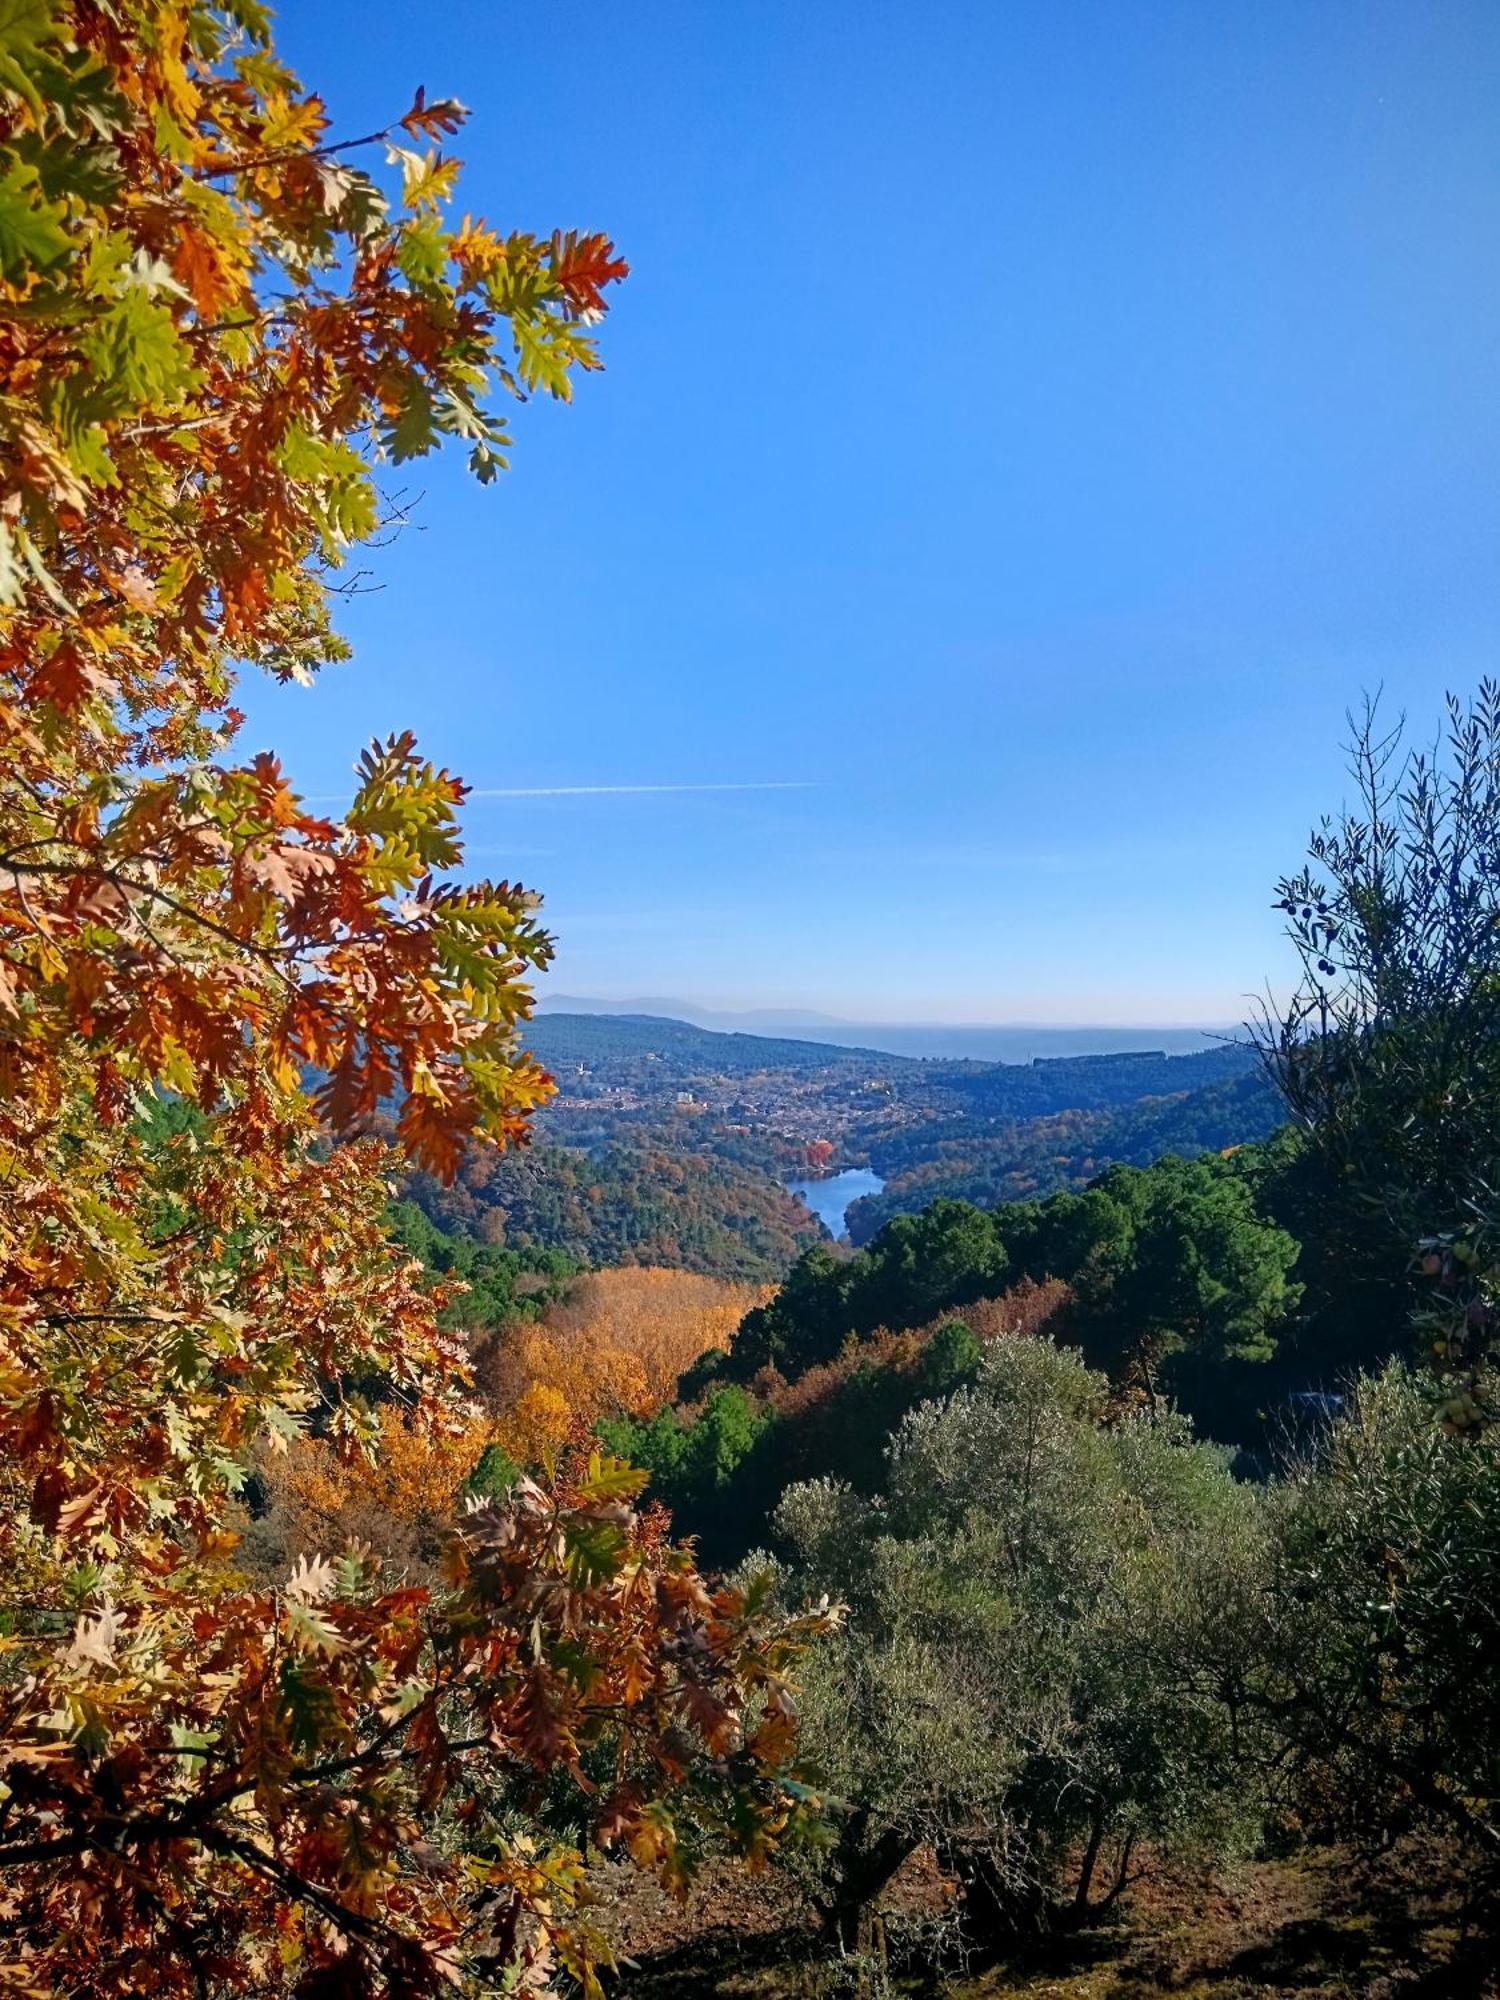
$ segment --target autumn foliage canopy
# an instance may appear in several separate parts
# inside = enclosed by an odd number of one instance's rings
[[[0,1993],[402,1995],[542,1989],[558,1965],[593,1983],[575,1847],[543,1831],[558,1785],[592,1833],[679,1880],[714,1825],[758,1857],[795,1809],[785,1668],[801,1629],[772,1624],[753,1593],[710,1588],[634,1500],[638,1474],[576,1453],[549,1490],[528,1482],[472,1507],[443,1539],[441,1586],[395,1588],[364,1553],[309,1548],[273,1589],[246,1577],[225,1524],[249,1457],[313,1433],[351,1460],[378,1440],[393,1398],[405,1424],[463,1435],[462,1353],[436,1325],[437,1301],[384,1238],[384,1149],[347,1142],[386,1100],[411,1158],[445,1175],[466,1143],[519,1138],[548,1081],[516,1040],[548,944],[528,890],[460,878],[459,784],[401,736],[364,752],[351,805],[337,821],[307,808],[270,755],[236,759],[235,677],[247,667],[301,682],[343,651],[329,616],[350,552],[390,517],[390,469],[454,439],[482,481],[503,468],[509,438],[496,399],[567,393],[623,264],[601,235],[504,233],[452,212],[460,105],[418,97],[384,132],[348,142],[275,54],[258,0],[182,8],[146,0],[6,0],[0,7],[0,1634]],[[189,1101],[204,1115],[175,1125],[161,1109]]]
[[[541,1318],[504,1328],[481,1347],[476,1366],[478,1386],[496,1412],[498,1441],[520,1463],[536,1462],[557,1449],[579,1424],[591,1430],[600,1418],[623,1414],[647,1418],[674,1400],[679,1377],[709,1349],[728,1350],[745,1314],[768,1301],[773,1289],[656,1267],[627,1266],[583,1274]]]

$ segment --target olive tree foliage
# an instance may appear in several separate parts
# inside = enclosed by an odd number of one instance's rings
[[[1467,704],[1450,695],[1444,728],[1431,747],[1412,747],[1403,721],[1385,729],[1372,702],[1350,723],[1349,768],[1355,799],[1313,832],[1305,866],[1279,883],[1276,897],[1301,967],[1297,988],[1283,1006],[1266,1008],[1254,1032],[1262,1057],[1329,1170],[1329,1187],[1347,1191],[1334,1222],[1349,1275],[1398,1284],[1416,1254],[1439,1287],[1435,1307],[1424,1315],[1430,1348],[1458,1377],[1451,1417],[1471,1421],[1480,1408],[1494,1323],[1486,1225],[1500,1181],[1500,682],[1486,680]]]
[[[1343,1142],[1354,1160],[1356,1142],[1378,1129],[1383,1147],[1363,1168],[1384,1178],[1394,1197],[1422,1201],[1430,1212],[1465,1196],[1492,1159],[1474,1105],[1493,1106],[1500,1058],[1500,682],[1485,682],[1468,706],[1449,696],[1446,735],[1429,750],[1408,747],[1404,722],[1384,731],[1372,702],[1352,725],[1348,767],[1357,798],[1313,832],[1305,867],[1278,883],[1277,898],[1302,967],[1300,985],[1262,1040],[1293,1112],[1329,1142]]]
[[[1189,1848],[1203,1840],[1232,1844],[1246,1829],[1235,1785],[1236,1745],[1218,1661],[1240,1607],[1261,1546],[1256,1498],[1230,1478],[1223,1453],[1194,1439],[1182,1418],[1111,1414],[1104,1377],[1044,1340],[1013,1338],[993,1347],[973,1388],[914,1410],[891,1440],[884,1492],[868,1499],[829,1479],[790,1488],[773,1519],[800,1588],[827,1592],[850,1606],[848,1622],[807,1664],[802,1701],[809,1748],[845,1807],[828,1861],[828,1921],[846,1943],[863,1935],[871,1903],[902,1860],[924,1842],[960,1875],[971,1938],[1086,1918],[1126,1887],[1139,1846]]]
[[[1301,1815],[1310,1831],[1384,1843],[1420,1824],[1444,1833],[1493,1877],[1500,1864],[1500,1437],[1491,1426],[1458,1431],[1444,1423],[1420,1377],[1394,1365],[1360,1385],[1314,1462],[1292,1473],[1273,1496],[1273,1552],[1260,1629],[1251,1633],[1249,1703],[1272,1721],[1288,1767],[1299,1780]]]

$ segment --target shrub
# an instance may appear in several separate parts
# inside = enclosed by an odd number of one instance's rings
[[[811,1661],[803,1700],[810,1743],[848,1807],[830,1864],[829,1921],[849,1938],[892,1868],[925,1841],[963,1876],[971,1934],[1083,1917],[1126,1885],[1138,1843],[1185,1849],[1245,1831],[1230,1722],[1214,1673],[1197,1670],[1197,1639],[1226,1609],[1219,1579],[1252,1562],[1258,1543],[1254,1498],[1230,1479],[1222,1452],[1195,1441],[1181,1418],[1111,1417],[1106,1380],[1048,1342],[1018,1337],[990,1349],[973,1388],[909,1414],[891,1442],[883,1493],[868,1498],[831,1479],[791,1488],[775,1512],[775,1532],[792,1552],[791,1589],[828,1592],[850,1603],[849,1625]]]
[[[1430,1389],[1407,1370],[1394,1366],[1360,1385],[1315,1462],[1298,1470],[1278,1495],[1274,1580],[1255,1645],[1263,1664],[1252,1698],[1275,1722],[1302,1776],[1301,1800],[1312,1830],[1383,1844],[1416,1823],[1437,1826],[1492,1868],[1500,1856],[1500,1438],[1489,1428],[1471,1432],[1445,1426]]]

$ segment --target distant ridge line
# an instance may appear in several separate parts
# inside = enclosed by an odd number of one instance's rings
[[[793,1016],[789,1010],[776,1010],[774,1015],[715,1013],[669,999],[633,1003],[578,1001],[565,1005],[566,995],[544,995],[538,1011],[538,1020],[566,1015],[574,1018],[660,1020],[711,1033],[837,1046],[916,1060],[967,1061],[1013,1065],[1088,1057],[1097,1060],[1159,1054],[1170,1057],[1200,1052],[1239,1038],[1236,1030],[1160,1025],[1053,1027],[1031,1024],[882,1023]]]
[[[554,1007],[535,1015],[527,1032],[538,1054],[546,1061],[567,1061],[573,1058],[559,1051],[549,1052],[550,1030],[564,1034],[584,1028],[607,1035],[612,1029],[638,1035],[659,1035],[663,1043],[691,1046],[700,1038],[706,1044],[733,1045],[743,1050],[746,1044],[763,1045],[768,1064],[791,1060],[804,1067],[851,1059],[889,1064],[973,1069],[1054,1069],[1073,1065],[1110,1068],[1141,1062],[1170,1066],[1225,1051],[1223,1044],[1204,1036],[1202,1045],[1174,1051],[1152,1046],[1100,1051],[1086,1048],[1049,1054],[1022,1051],[987,1053],[923,1053],[831,1039],[829,1035],[803,1036],[708,1028],[672,1016],[618,1012],[606,1014],[567,1012]]]

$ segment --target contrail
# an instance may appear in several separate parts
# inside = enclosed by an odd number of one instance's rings
[[[603,796],[762,792],[817,788],[814,781],[725,781],[646,784],[611,784],[532,787],[469,787],[467,799],[487,800]],[[348,793],[304,794],[304,803],[311,805],[345,803]]]
[[[811,781],[727,781],[695,783],[569,785],[542,787],[472,788],[469,793],[470,798],[490,799],[522,798],[770,791],[813,788]]]

